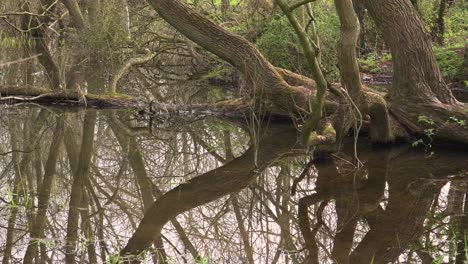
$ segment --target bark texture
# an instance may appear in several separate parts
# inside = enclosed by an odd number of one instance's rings
[[[393,87],[390,91],[390,96],[413,102],[422,102],[439,101],[446,104],[455,104],[456,100],[445,83],[436,62],[432,48],[431,39],[413,5],[408,0],[364,0],[365,5],[376,24],[383,33],[383,37],[385,41],[390,48],[392,54],[394,65],[394,83]]]

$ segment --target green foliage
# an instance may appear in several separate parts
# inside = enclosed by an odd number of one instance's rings
[[[448,9],[447,13],[445,17],[445,32],[444,37],[448,46],[462,46],[465,44],[468,33],[467,19],[468,15],[468,2],[464,1],[460,1],[459,3],[454,3],[452,7]]]
[[[6,48],[17,49],[26,47],[30,47],[32,46],[32,42],[31,38],[29,38],[27,34],[22,34],[18,36],[9,36],[0,32],[0,48]]]
[[[295,33],[289,22],[285,16],[278,16],[266,26],[266,29],[256,42],[258,48],[273,65],[307,75],[310,73],[307,64]],[[316,28],[320,39],[321,55],[321,64],[326,74],[326,78],[332,82],[339,80],[339,72],[337,66],[336,46],[339,39],[340,29],[339,20],[332,1],[315,2],[313,8]],[[305,24],[309,23],[307,19],[303,23]],[[308,30],[312,30],[309,26]],[[312,35],[311,31],[308,35]]]
[[[468,124],[466,120],[460,119],[455,116],[451,116],[448,121],[450,123],[454,123],[464,128],[467,128],[468,127],[467,123]]]
[[[437,132],[440,127],[436,125],[435,121],[431,118],[425,115],[419,115],[418,118],[418,123],[424,127],[423,132],[425,139],[419,139],[413,142],[412,145],[414,147],[420,146],[424,146],[429,157],[435,153],[432,149],[432,145],[434,138],[434,136]],[[444,122],[444,124],[451,124],[449,123],[455,124],[464,128],[467,128],[467,120],[460,119],[455,116],[451,116],[449,119]]]
[[[334,2],[332,1],[327,0],[323,1],[318,1],[312,4],[313,8],[317,31],[320,39],[321,55],[321,64],[327,73],[326,76],[329,81],[334,82],[339,81],[339,73],[337,55],[337,45],[340,35],[340,24],[338,16],[335,9]]]
[[[196,263],[199,264],[209,264],[210,262],[209,263],[209,258],[207,257],[200,257],[198,258]]]
[[[387,53],[383,55],[381,59],[382,62],[387,62],[392,60],[392,56],[391,53]]]
[[[214,86],[208,86],[207,98],[211,101],[214,102],[221,100],[225,97],[225,93],[218,87]]]
[[[229,1],[231,6],[234,5],[235,5],[239,4],[240,0],[231,0]],[[221,0],[213,0],[213,3],[218,6],[221,5]],[[192,1],[194,0],[190,1],[188,2],[194,2]]]
[[[267,26],[265,31],[261,37],[257,39],[256,45],[262,54],[275,66],[299,72],[303,72],[307,66],[300,46],[299,46],[297,37],[293,29],[285,16],[279,16],[272,20]]]
[[[382,68],[379,65],[380,60],[376,54],[374,53],[370,53],[363,57],[358,59],[358,64],[359,62],[360,67],[364,72],[371,73],[378,73],[382,72]]]
[[[106,262],[106,264],[119,264],[124,262],[121,260],[120,255],[116,254],[114,255],[108,256]]]
[[[206,73],[201,76],[201,79],[223,79],[227,76],[231,75],[232,73],[232,69],[231,67],[227,67],[225,63],[219,62],[221,63],[217,64]]]
[[[427,116],[423,115],[422,115],[418,117],[418,123],[424,123],[432,126],[433,125],[435,124],[433,120]]]
[[[434,47],[434,53],[440,69],[442,74],[446,79],[453,80],[457,78],[457,75],[463,64],[463,58],[457,54],[455,50],[446,48]]]
[[[437,131],[437,128],[435,127],[435,123],[433,119],[429,117],[424,115],[420,115],[418,118],[418,123],[419,123],[426,127],[423,131],[426,138],[427,139],[419,139],[413,142],[412,145],[414,147],[421,146],[425,146],[425,150],[428,154],[428,158],[429,157],[433,156],[435,152],[433,150],[432,152],[432,147],[433,137]]]

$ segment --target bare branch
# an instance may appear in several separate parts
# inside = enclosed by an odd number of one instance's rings
[[[38,57],[42,55],[42,53],[40,53],[26,58],[24,58],[17,60],[9,62],[3,63],[0,64],[0,68],[5,67],[7,67],[11,65],[27,61]]]
[[[293,5],[289,6],[289,9],[288,7],[289,12],[291,12],[297,8],[303,5],[316,1],[317,0],[301,0],[297,2],[292,4]]]

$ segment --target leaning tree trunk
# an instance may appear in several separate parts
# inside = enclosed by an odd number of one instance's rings
[[[244,76],[246,80],[252,87],[252,93],[255,93],[256,99],[269,99],[278,107],[289,112],[295,111],[298,105],[304,107],[308,107],[308,99],[310,95],[310,90],[289,85],[281,76],[274,66],[269,63],[253,44],[241,37],[225,30],[191,9],[181,1],[177,0],[150,0],[149,2],[162,18],[185,36],[207,50],[236,67]]]
[[[404,127],[412,134],[427,134],[427,129],[434,129],[435,135],[429,135],[433,138],[468,144],[468,128],[449,122],[454,115],[459,120],[468,120],[468,114],[465,106],[455,99],[443,79],[433,53],[431,39],[411,2],[407,0],[364,0],[365,5],[377,26],[383,33],[384,40],[390,48],[394,64],[394,82],[389,94],[389,107],[391,112]],[[429,126],[417,121],[422,114],[433,120],[433,124]]]
[[[440,72],[433,53],[430,36],[427,32],[415,9],[409,1],[405,0],[365,0],[365,5],[378,28],[384,33],[383,37],[386,43],[390,48],[393,57],[394,67],[394,85],[389,94],[400,99],[407,98],[406,100],[426,102],[436,100],[446,104],[456,104],[455,99],[445,83]]]

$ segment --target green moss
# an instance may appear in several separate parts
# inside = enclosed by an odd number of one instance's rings
[[[324,128],[322,134],[328,137],[329,136],[336,136],[336,131],[331,124],[332,123],[327,123]]]
[[[374,85],[370,84],[371,85],[367,85],[367,87],[375,91],[382,92],[386,92],[388,91],[386,87],[378,85]]]
[[[116,93],[108,92],[110,93],[100,94],[87,94],[86,97],[90,99],[101,100],[107,100],[111,99],[126,100],[133,99],[135,98],[131,96],[126,94]]]
[[[231,75],[232,73],[232,68],[228,66],[224,63],[222,62],[220,62],[213,67],[206,73],[202,75],[201,75],[200,79],[205,79],[203,80],[210,79],[215,79],[224,80],[226,77]]]

